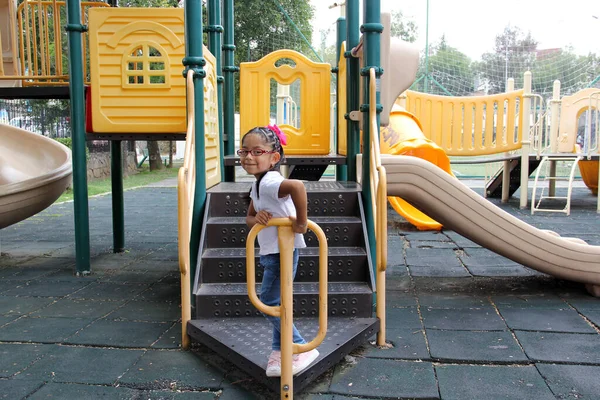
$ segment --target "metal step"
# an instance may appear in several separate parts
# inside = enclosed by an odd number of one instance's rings
[[[188,334],[196,341],[208,347],[270,389],[279,394],[280,378],[269,378],[265,375],[267,360],[271,350],[272,334],[272,326],[262,316],[253,318],[207,319],[197,319],[188,322]],[[325,339],[318,349],[320,354],[316,361],[307,369],[293,378],[294,393],[300,391],[308,384],[340,361],[355,348],[367,342],[373,335],[379,331],[379,320],[375,318],[328,318],[328,331]],[[293,320],[299,330],[308,342],[316,336],[318,329],[318,320],[314,318],[299,318]]]
[[[488,183],[486,186],[486,196],[490,198],[502,198],[503,169],[502,166]],[[509,161],[510,174],[509,193],[509,197],[513,195],[520,186],[521,160],[519,157],[518,159],[514,159]],[[535,157],[529,157],[529,174],[531,175],[538,167],[541,161]]]
[[[351,182],[305,182],[308,198],[308,210],[309,218],[317,216],[358,216],[358,194],[361,188],[358,184]],[[211,201],[211,206],[209,210],[209,217],[235,217],[246,216],[250,199],[249,195],[251,183],[221,183],[208,190]]]
[[[206,236],[206,248],[226,248],[245,247],[247,235],[250,230],[247,225],[245,217],[211,217],[205,222]],[[363,231],[362,221],[359,217],[344,216],[342,217],[317,217],[309,216],[310,219],[321,227],[326,235],[329,246],[358,247],[364,246]],[[309,231],[305,236],[306,246],[318,246],[318,241],[313,232]]]
[[[202,283],[246,283],[246,252],[245,248],[209,248],[202,253]],[[364,282],[368,280],[368,263],[364,248],[358,247],[328,247],[328,278],[330,282],[341,281],[360,281]],[[313,247],[298,249],[300,257],[295,282],[314,282],[318,280],[318,248]],[[262,281],[262,268],[256,267],[256,281]],[[256,265],[259,265],[258,249],[255,249],[256,259]]]
[[[289,179],[295,179],[307,181],[319,181],[329,165],[291,165],[289,168]]]
[[[196,307],[196,318],[247,317],[261,315],[251,303],[247,293],[247,287],[245,283],[216,283],[210,284],[204,283],[195,291]],[[328,312],[330,316],[368,317],[372,315],[372,288],[365,282],[330,282],[328,286]],[[318,283],[294,283],[294,313],[298,316],[318,316]],[[256,292],[260,294],[260,284],[256,284]]]

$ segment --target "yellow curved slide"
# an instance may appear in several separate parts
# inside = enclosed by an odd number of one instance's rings
[[[382,154],[414,156],[428,161],[453,176],[448,158],[444,151],[436,144],[423,136],[422,127],[418,119],[412,114],[397,105],[390,114],[390,125],[381,129],[382,136],[380,145]],[[399,197],[391,196],[387,198],[395,211],[420,230],[441,230],[442,225]]]
[[[56,141],[34,133],[7,125],[0,124],[0,189],[0,229],[4,228],[29,217],[41,211],[52,204],[61,195],[71,182],[72,173],[71,156],[71,151],[65,146]]]

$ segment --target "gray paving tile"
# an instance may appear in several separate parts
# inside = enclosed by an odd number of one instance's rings
[[[508,294],[494,295],[491,296],[492,301],[501,311],[508,307],[521,308],[537,308],[560,309],[564,309],[569,308],[569,305],[561,298],[557,295],[551,293],[547,294],[541,293],[543,294],[526,294],[512,295]]]
[[[23,399],[43,386],[44,382],[40,380],[25,381],[5,380],[0,380],[0,399],[7,400]]]
[[[101,386],[95,386],[82,384],[62,383],[54,383],[50,382],[42,387],[30,397],[28,399],[38,400],[47,399],[84,399],[89,400],[104,399],[127,400],[141,398],[142,394],[136,390],[123,387]],[[143,398],[148,400],[148,397]]]
[[[93,321],[93,319],[70,319],[66,320],[63,318],[35,318],[25,316],[1,328],[0,329],[0,341],[30,342],[43,343],[59,343],[63,341],[67,338]]]
[[[408,248],[406,251],[406,262],[408,266],[435,267],[441,265],[448,267],[455,267],[462,266],[454,251],[451,249],[421,249]]]
[[[578,333],[596,333],[593,327],[587,322],[573,309],[551,309],[529,308],[513,308],[507,307],[505,308],[500,308],[500,312],[506,323],[511,329],[539,331],[569,332]]]
[[[491,304],[487,297],[475,295],[463,294],[459,293],[455,294],[440,293],[434,294],[425,294],[418,294],[419,306],[427,308],[449,309],[451,308],[455,309],[462,308],[479,308],[487,306],[491,306]]]
[[[181,316],[181,309],[179,304],[175,302],[159,302],[157,303],[140,300],[134,300],[117,309],[107,317],[111,319],[118,319],[136,321],[159,322],[173,322],[179,320]]]
[[[432,358],[447,361],[457,361],[498,362],[507,363],[522,362],[528,360],[518,344],[510,332],[505,331],[489,332],[457,331],[428,329],[426,332]]]
[[[171,324],[167,323],[126,321],[98,320],[91,324],[65,340],[66,343],[75,344],[80,344],[95,345],[117,347],[134,347],[143,348],[148,347],[155,342],[170,328]]]
[[[600,366],[567,365],[545,364],[537,364],[536,366],[539,372],[544,378],[546,382],[557,398],[564,399],[572,398],[575,399],[590,399],[597,398],[600,393]]]
[[[596,325],[596,327],[600,328],[600,310],[584,310],[580,312],[594,324]]]
[[[102,278],[103,281],[107,282],[136,284],[137,283],[151,283],[158,282],[168,274],[162,271],[144,271],[144,272],[124,270],[119,270],[109,274],[105,274]]]
[[[434,329],[496,331],[507,330],[507,326],[492,307],[481,307],[483,308],[457,309],[431,309],[427,308],[421,309],[425,327]]]
[[[445,235],[457,245],[457,247],[463,249],[472,247],[475,248],[480,248],[480,246],[474,242],[456,233],[457,232],[443,230],[443,234]]]
[[[386,292],[386,303],[387,307],[413,307],[417,306],[417,298],[415,294],[411,291],[407,291],[391,290],[389,288]]]
[[[600,310],[600,300],[586,293],[584,294],[577,294],[573,296],[563,296],[564,300],[566,301],[577,310]]]
[[[120,384],[133,384],[139,388],[147,388],[158,389],[162,388],[195,389],[218,389],[223,381],[223,374],[209,365],[192,352],[188,352],[161,350],[150,350],[140,360],[119,379]]]
[[[0,327],[5,325],[16,320],[18,317],[19,319],[19,315],[9,315],[5,316],[0,316]]]
[[[386,307],[386,323],[388,329],[421,329],[422,326],[418,310],[416,307]]]
[[[181,290],[179,285],[160,283],[158,283],[153,285],[148,289],[136,296],[135,300],[144,300],[154,302],[173,302],[180,303],[180,298]]]
[[[62,298],[50,305],[32,313],[32,316],[41,317],[72,318],[88,318],[95,319],[103,317],[120,306],[123,303],[92,300],[83,300],[67,298]]]
[[[22,371],[42,358],[54,347],[50,345],[16,344],[2,343],[4,344],[0,344],[0,377],[4,378],[8,378]]]
[[[459,265],[451,265],[449,266],[439,262],[435,263],[435,266],[432,261],[432,265],[426,266],[409,266],[409,275],[417,277],[423,276],[428,277],[468,277],[472,275],[463,267]]]
[[[489,366],[467,365],[439,365],[435,367],[439,383],[441,398],[445,400],[455,400],[478,399],[484,397],[488,399],[549,400],[555,400],[555,397],[546,385],[544,380],[533,366]]]
[[[66,346],[56,346],[42,359],[14,377],[15,380],[26,380],[39,379],[49,382],[80,383],[94,385],[111,385],[116,382],[118,377],[130,369],[137,359],[143,354],[142,350],[76,347]]]
[[[379,348],[378,346],[371,344],[364,346],[364,356],[371,358],[401,359],[405,360],[418,359],[429,359],[429,354],[426,343],[424,333],[421,329],[386,329],[386,341],[394,346],[390,348]]]
[[[413,249],[456,249],[459,247],[455,243],[449,240],[447,241],[440,241],[414,240],[410,240],[410,248]]]
[[[468,266],[466,267],[473,276],[484,277],[488,276],[493,277],[499,277],[530,276],[535,274],[535,271],[519,265],[507,265],[503,266],[485,265],[480,266]]]
[[[159,340],[152,344],[150,348],[159,349],[176,349],[181,348],[182,332],[182,326],[181,322],[175,322],[159,339]]]
[[[562,362],[588,364],[600,364],[600,335],[596,334],[586,334],[541,332],[515,331],[515,335],[529,358],[535,361]]]
[[[10,289],[2,292],[3,295],[24,296],[53,297],[62,297],[77,292],[91,283],[87,282],[76,282],[54,281],[48,281],[50,280],[33,280],[16,284]]]
[[[125,284],[115,283],[95,282],[90,284],[82,290],[70,296],[71,298],[76,299],[96,300],[107,301],[114,301],[121,302],[125,300],[129,300],[149,287],[147,284]]]
[[[380,397],[393,398],[407,398],[416,399],[420,398],[433,399],[439,398],[437,385],[432,364],[425,362],[412,362],[367,358],[354,365],[337,365],[330,387],[330,393],[354,396],[371,396],[375,394]]]

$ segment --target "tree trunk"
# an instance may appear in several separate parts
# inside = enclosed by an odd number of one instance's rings
[[[147,141],[148,146],[149,162],[150,167],[150,171],[159,170],[163,168],[162,160],[158,141]]]
[[[171,141],[169,143],[169,154],[168,167],[171,168],[173,167],[173,153],[174,143],[175,142]]]

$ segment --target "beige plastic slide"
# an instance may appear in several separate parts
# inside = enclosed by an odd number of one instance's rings
[[[560,278],[585,283],[589,292],[596,296],[600,296],[600,246],[590,246],[580,239],[559,237],[555,232],[537,229],[504,211],[470,189],[460,181],[429,162],[415,157],[382,155],[382,165],[386,168],[388,195],[401,197],[440,223],[447,229],[454,231],[482,246],[523,265]]]
[[[41,211],[50,205],[61,195],[71,182],[72,174],[71,153],[70,149],[56,141],[34,133],[7,125],[0,124],[0,229],[4,228],[29,217]]]

